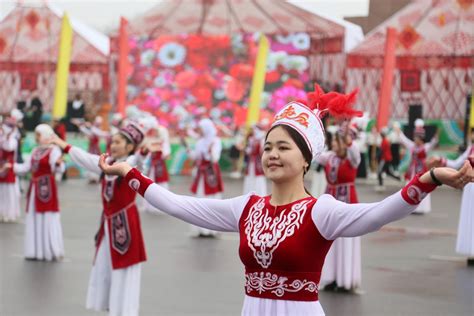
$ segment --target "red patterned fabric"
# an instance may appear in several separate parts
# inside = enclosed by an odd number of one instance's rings
[[[419,177],[420,179],[420,174],[418,174],[403,188],[401,193],[404,200],[408,203],[413,205],[418,204],[431,192],[438,186],[435,184],[429,184],[420,182]]]
[[[0,166],[1,166],[6,163],[10,163],[13,167],[14,162],[15,152],[13,151],[7,151],[3,149],[0,149]],[[15,183],[15,181],[16,177],[12,167],[0,173],[0,183]]]
[[[31,155],[31,166],[32,176],[27,196],[29,197],[33,189],[35,196],[35,211],[39,213],[50,212],[59,212],[59,207],[56,183],[53,170],[52,169],[49,161],[51,152],[51,148],[38,148],[40,147],[34,149]],[[28,198],[26,210],[28,211],[29,207],[29,198]]]
[[[249,200],[240,218],[239,224],[240,240],[239,255],[245,267],[245,274],[246,278],[245,291],[247,295],[260,298],[299,301],[317,301],[319,281],[325,257],[332,243],[321,236],[314,223],[311,214],[312,209],[317,200],[312,197],[299,200],[287,205],[272,206],[269,201],[271,196],[263,197],[253,195]],[[263,248],[260,241],[264,238],[274,238],[275,242],[271,244],[267,242],[267,247]]]
[[[209,195],[218,193],[223,192],[223,183],[220,168],[218,163],[214,163],[202,159],[198,163],[197,172],[190,190],[195,194],[197,193],[199,183],[201,178],[203,179],[204,183],[204,194]]]

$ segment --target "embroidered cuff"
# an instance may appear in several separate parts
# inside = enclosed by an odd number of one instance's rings
[[[153,183],[153,181],[139,172],[136,168],[134,168],[129,171],[125,177],[125,179],[130,187],[132,189],[142,195],[143,197],[149,185]]]
[[[63,152],[67,154],[68,154],[72,147],[69,143],[64,149]]]
[[[434,190],[437,186],[436,184],[422,183],[419,179],[421,174],[418,174],[403,188],[401,193],[404,200],[408,203],[414,205],[419,204],[428,194]]]

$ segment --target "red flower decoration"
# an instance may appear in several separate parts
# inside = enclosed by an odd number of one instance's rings
[[[421,37],[412,26],[406,26],[403,30],[399,35],[398,37],[399,41],[406,50],[410,49]]]
[[[192,71],[184,71],[180,72],[176,75],[175,80],[176,84],[179,89],[189,89],[193,87],[196,83],[197,79],[197,74]]]
[[[33,29],[35,29],[37,25],[38,24],[40,19],[37,13],[33,10],[31,10],[25,18],[29,26]]]
[[[299,89],[304,89],[304,83],[299,80],[294,78],[290,78],[283,84],[286,86],[292,86]]]
[[[237,102],[241,101],[245,94],[247,90],[246,85],[247,87],[247,85],[238,80],[234,79],[230,79],[225,88],[225,92],[227,99],[233,102]]]
[[[236,64],[231,67],[231,68],[229,72],[231,76],[239,80],[245,81],[249,81],[253,76],[253,68],[251,65],[247,64]]]
[[[355,102],[358,89],[356,89],[347,95],[335,92],[324,93],[320,86],[316,84],[315,87],[315,91],[307,94],[307,103],[304,101],[298,101],[306,104],[310,108],[314,110],[318,109],[323,116],[325,111],[327,111],[333,116],[340,118],[351,118],[356,116],[359,117],[363,115],[362,111],[353,110],[352,106]]]
[[[278,82],[280,79],[280,73],[277,71],[271,71],[267,73],[266,72],[265,81],[267,83],[272,84]]]

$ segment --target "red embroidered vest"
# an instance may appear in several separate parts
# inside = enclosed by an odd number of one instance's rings
[[[9,151],[2,149],[0,149],[0,167],[4,164],[9,163],[13,166],[14,163],[15,153],[14,151]],[[2,172],[0,172],[0,183],[15,183],[15,178],[16,180],[15,174],[12,167]]]
[[[262,298],[301,301],[318,301],[318,286],[324,261],[332,242],[323,238],[315,226],[311,215],[313,207],[317,200],[313,197],[309,197],[290,204],[275,207],[269,204],[270,197],[260,197],[255,195],[250,198],[239,220],[240,241],[239,254],[245,268],[245,290],[247,295]]]
[[[207,195],[215,194],[223,191],[223,184],[219,165],[203,159],[197,162],[197,171],[193,183],[191,187],[191,192],[195,194],[197,193],[199,181],[202,176],[204,183],[204,194]]]
[[[167,169],[166,162],[162,157],[162,152],[155,152],[151,154],[151,168],[153,169],[154,173],[154,182],[158,183],[162,183],[170,181],[169,180],[169,175]]]
[[[97,251],[103,237],[104,231],[103,221],[107,221],[113,269],[118,269],[127,267],[140,262],[146,261],[146,253],[142,234],[139,214],[135,203],[136,193],[129,187],[124,178],[110,177],[103,177],[101,182],[102,186],[101,197],[102,195],[103,211],[101,225],[96,237],[96,249]]]
[[[325,167],[325,171],[327,183],[326,193],[332,195],[338,200],[347,203],[357,203],[358,199],[354,184],[357,174],[357,168],[353,167],[348,159],[342,159],[334,154],[329,160]]]
[[[34,149],[31,155],[31,166],[32,176],[27,197],[29,197],[33,189],[35,192],[35,210],[40,213],[47,212],[59,212],[59,207],[56,183],[53,171],[49,162],[52,149],[50,148],[43,148],[39,147]],[[29,198],[28,198],[27,205],[27,212],[28,208]]]
[[[411,162],[405,175],[406,180],[411,180],[415,175],[419,173],[423,173],[427,171],[426,162],[427,153],[423,145],[421,146],[417,146],[412,150],[411,157]]]

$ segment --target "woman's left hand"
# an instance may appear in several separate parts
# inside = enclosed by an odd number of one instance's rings
[[[125,177],[127,174],[132,168],[127,162],[121,162],[115,163],[111,165],[107,164],[106,161],[107,155],[103,153],[100,157],[99,162],[99,166],[102,171],[107,175],[115,175]]]

